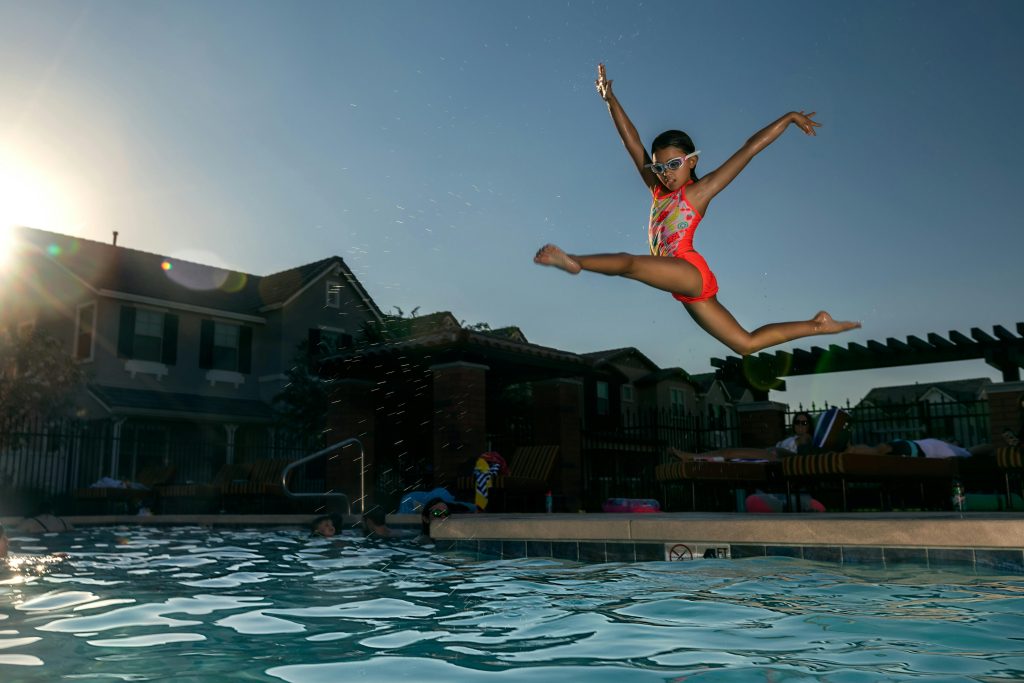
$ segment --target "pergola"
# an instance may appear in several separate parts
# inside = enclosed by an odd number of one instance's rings
[[[954,330],[944,337],[936,333],[928,333],[925,339],[911,334],[905,341],[891,337],[882,342],[872,340],[863,345],[852,341],[844,346],[832,344],[825,348],[814,346],[807,350],[766,352],[746,357],[733,356],[710,359],[718,379],[734,382],[749,388],[756,400],[767,400],[769,390],[785,390],[784,377],[980,359],[1001,372],[1003,381],[1019,381],[1024,361],[1024,321],[1015,324],[1016,334],[1001,325],[994,326],[991,336],[980,328],[971,328],[969,336]]]

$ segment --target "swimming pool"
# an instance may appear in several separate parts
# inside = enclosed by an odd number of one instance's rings
[[[923,569],[858,570],[783,558],[627,564],[580,564],[546,560],[479,561],[409,545],[312,539],[295,530],[181,528],[77,529],[61,536],[15,537],[15,554],[69,552],[69,558],[36,574],[35,561],[20,563],[14,574],[0,575],[0,681],[122,680],[345,682],[350,681],[680,681],[986,681],[1024,678],[1024,578],[951,575]]]

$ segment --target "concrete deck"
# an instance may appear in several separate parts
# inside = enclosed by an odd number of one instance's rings
[[[637,542],[693,542],[775,545],[876,546],[911,548],[965,548],[1024,549],[1024,513],[965,513],[962,518],[958,513],[846,513],[757,515],[733,513],[592,514],[511,514],[455,515],[444,524],[436,525],[432,533],[435,538],[449,540],[515,540]]]

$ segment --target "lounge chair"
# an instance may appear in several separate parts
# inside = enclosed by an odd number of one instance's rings
[[[780,465],[777,461],[755,462],[740,460],[720,460],[702,459],[680,460],[673,457],[673,461],[656,465],[654,478],[663,485],[665,504],[662,509],[673,509],[671,494],[676,491],[686,491],[687,495],[682,505],[691,509],[736,510],[738,505],[735,493],[736,489],[767,488],[780,483]]]
[[[1013,509],[1013,495],[1018,492],[1024,495],[1024,454],[1020,446],[1007,446],[996,449],[996,465],[1003,478],[1006,509]]]
[[[845,452],[825,452],[827,453],[794,455],[782,459],[782,472],[787,484],[787,494],[792,488],[806,487],[810,489],[830,488],[837,485],[841,492],[840,509],[846,511],[849,507],[849,489],[852,483],[878,489],[878,509],[892,509],[894,499],[906,500],[913,496],[914,507],[936,507],[949,510],[952,483],[960,474],[958,458],[921,458]],[[821,497],[815,489],[815,497]]]
[[[490,503],[487,509],[499,509],[503,511],[511,511],[516,507],[523,508],[517,511],[543,511],[544,495],[551,487],[551,477],[559,451],[559,446],[554,445],[520,446],[508,460],[508,473],[500,475],[494,479],[490,492]],[[469,492],[470,500],[475,489],[475,479],[472,475],[458,478],[457,489],[461,492]]]
[[[283,508],[288,507],[289,500],[284,496],[281,477],[284,469],[294,460],[286,458],[256,460],[252,463],[248,478],[244,480],[237,479],[229,481],[222,485],[221,491],[224,508],[230,512],[281,512]]]
[[[176,471],[175,465],[160,465],[147,466],[138,473],[135,482],[145,488],[121,487],[89,487],[78,489],[74,492],[75,507],[77,514],[135,514],[144,503],[153,506],[157,505],[159,486],[172,480]]]
[[[220,512],[223,508],[222,494],[224,486],[237,481],[248,481],[252,468],[252,463],[231,463],[223,465],[211,481],[206,483],[195,483],[173,484],[159,487],[158,491],[161,503],[161,513],[166,514],[210,514]]]

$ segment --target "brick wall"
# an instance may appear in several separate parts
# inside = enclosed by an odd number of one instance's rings
[[[458,477],[468,474],[473,464],[469,461],[487,450],[486,425],[486,376],[487,366],[464,362],[454,362],[430,367],[433,378],[433,449],[435,485],[447,487],[452,491]]]

